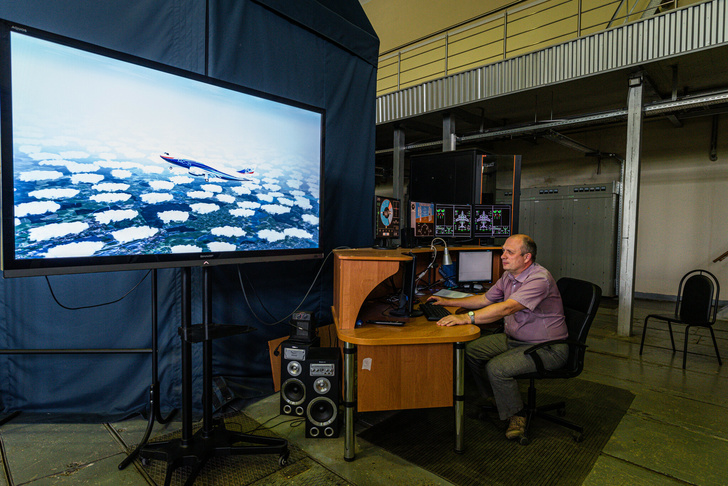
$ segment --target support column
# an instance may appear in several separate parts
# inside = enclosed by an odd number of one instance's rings
[[[632,332],[634,288],[635,260],[637,244],[638,205],[642,129],[643,115],[643,76],[639,74],[630,78],[629,83],[626,155],[624,164],[622,187],[622,220],[620,250],[618,326],[618,336],[630,336]]]
[[[456,126],[455,117],[451,114],[447,114],[443,116],[443,152],[452,151],[456,150]]]
[[[393,139],[393,197],[402,201],[404,197],[404,180],[405,166],[404,162],[405,156],[405,137],[404,130],[398,127],[394,129]]]

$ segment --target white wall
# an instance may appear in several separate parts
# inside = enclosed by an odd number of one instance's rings
[[[675,296],[679,279],[690,269],[702,268],[713,272],[723,284],[722,300],[728,299],[728,258],[720,263],[711,263],[715,258],[728,250],[728,116],[722,116],[719,125],[717,161],[712,162],[709,158],[712,119],[708,117],[685,120],[683,128],[674,128],[666,119],[646,122],[643,131],[635,290],[637,294]],[[498,143],[494,148],[495,153],[519,153],[523,154],[522,187],[606,182],[620,179],[620,164],[614,159],[602,159],[600,174],[596,159],[541,139],[535,144],[520,142]],[[622,125],[567,135],[587,146],[606,152],[625,153],[626,127]]]

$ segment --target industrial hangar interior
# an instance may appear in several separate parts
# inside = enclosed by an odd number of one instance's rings
[[[274,258],[208,267],[166,265],[152,271],[143,266],[128,270],[4,278],[0,394],[4,417],[0,431],[5,484],[319,484],[697,484],[724,484],[726,374],[716,353],[726,350],[726,298],[720,294],[713,328],[675,329],[675,336],[654,319],[642,337],[647,315],[672,313],[682,275],[704,268],[726,283],[726,232],[728,180],[725,112],[728,106],[728,2],[586,2],[549,0],[452,3],[430,0],[426,9],[414,1],[304,1],[295,5],[269,0],[234,2],[143,2],[131,9],[123,2],[80,6],[39,0],[28,6],[0,5],[0,19],[187,71],[325,112],[321,180],[319,258]],[[598,283],[603,295],[588,338],[583,371],[576,379],[539,382],[539,402],[565,399],[566,418],[583,422],[585,435],[577,441],[564,429],[535,419],[528,446],[503,439],[503,421],[476,411],[474,384],[465,373],[463,451],[450,406],[396,411],[369,409],[363,395],[367,346],[358,342],[358,396],[347,398],[346,378],[338,391],[334,436],[312,436],[309,418],[286,414],[280,389],[289,347],[282,342],[312,316],[321,349],[349,348],[351,337],[336,321],[348,294],[340,291],[341,249],[372,247],[374,195],[402,201],[401,222],[406,226],[411,160],[420,156],[467,150],[520,159],[518,218],[512,225],[538,242],[538,260],[557,278],[572,277]],[[268,450],[225,453],[196,450],[209,425],[228,434],[264,435]],[[184,330],[184,318],[234,325],[213,341]],[[510,164],[497,166],[495,199],[509,200],[514,178]],[[402,376],[431,376],[412,363]],[[117,304],[96,308],[127,293]],[[444,393],[452,396],[452,376]]]

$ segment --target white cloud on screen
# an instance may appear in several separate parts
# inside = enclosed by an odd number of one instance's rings
[[[102,224],[108,224],[112,222],[118,222],[118,221],[134,219],[139,213],[135,210],[128,209],[130,210],[111,210],[95,214],[94,216],[97,221]]]
[[[273,242],[281,240],[285,238],[285,234],[284,233],[266,229],[259,232],[258,237],[262,239],[268,240],[269,242]]]
[[[47,180],[55,180],[64,177],[62,173],[58,171],[42,171],[38,170],[36,171],[32,171],[24,172],[19,175],[19,180],[26,182],[38,181]]]
[[[233,209],[229,211],[231,215],[239,217],[250,217],[254,216],[255,212],[256,211],[248,209],[244,209],[240,208],[242,209]]]
[[[146,226],[139,227],[133,227],[115,231],[111,233],[114,238],[121,243],[125,243],[150,237],[154,235],[159,231],[158,229]]]
[[[235,244],[223,242],[210,242],[208,245],[210,251],[220,252],[225,251],[235,251],[237,248]]]
[[[46,189],[31,191],[28,195],[37,199],[61,199],[73,197],[77,195],[80,191],[73,189],[62,189]]]
[[[270,204],[272,205],[262,205],[261,209],[271,214],[283,214],[291,212],[291,208],[286,206],[280,205]]]
[[[242,228],[229,226],[219,227],[212,228],[211,233],[216,236],[238,237],[243,236],[246,234]]]
[[[226,203],[231,204],[235,202],[235,197],[225,194],[220,194],[215,198],[224,203]]]
[[[41,227],[31,228],[29,232],[29,239],[36,241],[44,241],[54,238],[66,236],[70,234],[77,234],[87,229],[89,225],[83,222],[73,222],[69,223],[60,223],[48,224]]]
[[[164,181],[154,180],[149,182],[149,184],[153,189],[158,191],[161,190],[170,190],[174,188],[174,183],[173,183],[169,181]]]
[[[246,186],[233,186],[231,189],[233,192],[239,195],[247,195],[251,194],[252,191]]]
[[[158,212],[158,217],[166,223],[175,222],[186,222],[189,218],[189,213],[181,211],[164,211],[159,213]]]
[[[216,211],[221,208],[217,204],[207,203],[195,203],[190,205],[192,211],[198,213],[203,214],[207,214]]]
[[[204,190],[210,192],[218,193],[223,191],[222,187],[220,185],[212,184],[204,184],[200,187]]]
[[[29,215],[37,215],[56,211],[60,209],[60,205],[54,202],[48,202],[36,201],[38,202],[21,203],[15,207],[15,217],[23,217]]]
[[[49,258],[79,257],[92,255],[104,247],[104,243],[96,241],[90,241],[86,242],[71,243],[64,245],[60,245],[49,249],[45,256]]]
[[[125,201],[131,198],[131,195],[127,193],[116,193],[112,192],[108,193],[97,194],[90,197],[91,200],[98,202],[109,203]]]
[[[304,230],[293,228],[289,228],[284,230],[284,233],[286,236],[302,238],[310,238],[313,236],[312,235]]]
[[[249,209],[256,209],[261,207],[261,204],[257,202],[247,201],[241,201],[237,203],[238,207]]]
[[[174,183],[175,184],[187,184],[193,182],[194,179],[190,177],[186,176],[174,176],[170,178],[170,181]]]
[[[171,252],[174,253],[199,253],[203,250],[202,249],[196,246],[192,245],[177,245],[171,247]]]
[[[96,184],[105,178],[100,174],[83,173],[79,174],[74,174],[70,177],[73,184],[86,183]]]
[[[312,207],[309,200],[305,198],[301,197],[297,197],[295,200],[295,204],[303,209],[311,209]]]
[[[172,195],[168,193],[149,193],[141,195],[141,199],[146,203],[150,204],[169,201],[172,200]]]
[[[123,179],[131,177],[132,173],[132,172],[128,170],[116,169],[111,171],[111,175],[116,178]]]
[[[100,183],[93,186],[92,185],[92,189],[99,191],[109,192],[124,191],[128,190],[130,186],[129,184],[121,183]]]

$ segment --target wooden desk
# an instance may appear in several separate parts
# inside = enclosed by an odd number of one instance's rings
[[[423,317],[408,319],[403,327],[384,326],[368,324],[356,329],[355,320],[382,319],[381,310],[375,305],[363,305],[370,293],[385,280],[399,272],[401,263],[412,259],[406,253],[412,249],[390,250],[361,249],[357,250],[336,250],[334,266],[334,303],[332,310],[339,339],[344,343],[344,388],[345,460],[352,461],[355,455],[353,416],[355,406],[360,411],[390,410],[455,406],[455,452],[463,452],[464,351],[466,342],[478,338],[481,329],[473,325],[441,327]],[[470,247],[459,247],[456,249],[481,249],[500,250],[500,248]],[[429,252],[429,249],[420,249],[415,252]],[[355,400],[355,383],[358,392]]]

